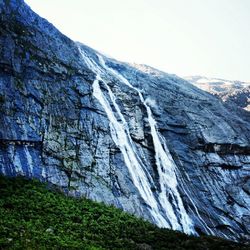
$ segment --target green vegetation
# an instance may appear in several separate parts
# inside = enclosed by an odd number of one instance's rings
[[[159,228],[149,223],[137,218],[111,206],[107,206],[101,203],[97,203],[86,199],[78,199],[66,196],[54,188],[49,188],[35,180],[29,180],[22,178],[8,178],[0,176],[0,249],[96,249],[176,249],[188,249],[192,250],[199,249],[249,249],[245,246],[213,237],[207,237],[203,236],[199,238],[188,236],[179,232]]]

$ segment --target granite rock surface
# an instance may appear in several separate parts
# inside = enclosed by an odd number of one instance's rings
[[[234,240],[249,240],[250,230],[250,125],[249,115],[233,105],[223,103],[220,99],[195,87],[179,77],[162,72],[149,66],[124,63],[105,57],[98,52],[82,44],[74,42],[62,34],[50,23],[36,14],[21,0],[0,0],[0,169],[0,173],[10,176],[22,175],[51,183],[61,188],[65,193],[75,196],[83,196],[110,204],[160,225],[195,234],[210,234]],[[121,141],[120,132],[124,137],[124,145]]]

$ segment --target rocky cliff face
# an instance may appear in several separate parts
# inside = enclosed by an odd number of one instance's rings
[[[75,43],[63,35],[44,19],[38,16],[21,0],[0,1],[0,90],[0,173],[11,176],[22,175],[36,178],[57,185],[70,195],[83,196],[117,206],[129,212],[145,218],[163,227],[171,228],[193,234],[210,234],[234,240],[249,238],[250,228],[250,180],[249,176],[250,158],[250,128],[249,117],[232,106],[223,104],[219,99],[193,86],[183,79],[165,73],[144,65],[131,65],[108,58],[93,50],[79,43]]]

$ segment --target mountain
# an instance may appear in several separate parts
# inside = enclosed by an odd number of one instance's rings
[[[218,96],[219,97],[226,103],[229,103],[234,104],[240,108],[242,108],[248,111],[250,111],[250,82],[233,81],[220,79],[216,78],[210,78],[199,76],[190,76],[185,78],[185,79],[203,90]]]
[[[69,196],[84,197],[115,206],[152,222],[161,227],[165,227],[195,235],[208,234],[234,240],[249,240],[250,224],[250,180],[249,176],[250,158],[250,126],[248,112],[243,112],[234,105],[224,103],[218,98],[197,88],[185,80],[145,65],[133,65],[110,58],[80,43],[74,42],[62,34],[50,23],[36,14],[21,0],[5,0],[0,2],[1,23],[0,30],[0,163],[0,173],[7,176],[16,176],[20,175],[45,181],[57,186]]]

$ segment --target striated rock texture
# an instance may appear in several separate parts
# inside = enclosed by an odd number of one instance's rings
[[[250,229],[250,125],[248,112],[242,112],[230,104],[224,104],[216,97],[200,90],[184,80],[144,65],[131,65],[108,58],[93,50],[79,43],[75,43],[63,35],[48,22],[37,15],[21,0],[0,0],[0,167],[0,173],[10,176],[22,175],[36,178],[57,185],[70,195],[81,196],[114,205],[163,226],[193,234],[210,234],[234,240],[249,239]]]

